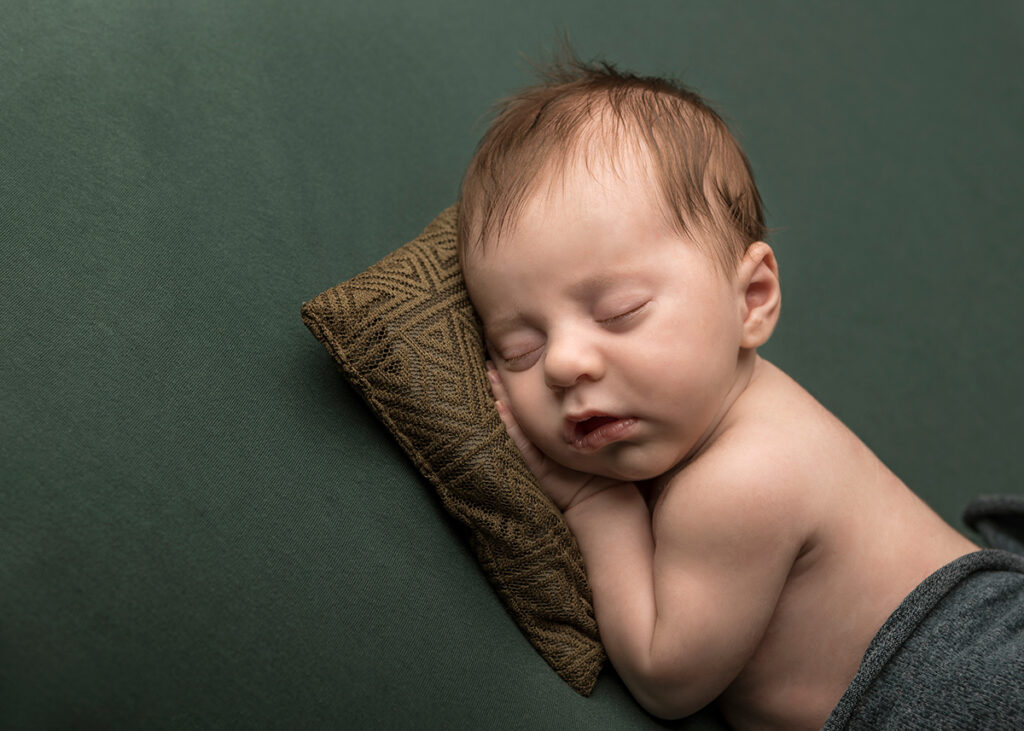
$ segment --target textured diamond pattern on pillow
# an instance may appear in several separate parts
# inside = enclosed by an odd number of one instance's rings
[[[302,319],[424,475],[433,484],[446,510],[464,526],[478,561],[523,632],[556,672],[579,693],[590,694],[606,655],[599,640],[582,559],[574,539],[557,510],[543,494],[506,433],[494,407],[486,376],[481,329],[463,284],[455,247],[456,206],[444,210],[419,236],[362,273],[326,291],[302,306]]]

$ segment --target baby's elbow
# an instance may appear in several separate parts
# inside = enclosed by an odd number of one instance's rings
[[[664,677],[648,677],[636,683],[630,690],[640,705],[651,715],[664,720],[675,720],[687,717],[699,711],[713,701],[717,695],[699,683],[672,681],[667,682]]]
[[[636,699],[648,713],[660,719],[671,721],[685,718],[699,711],[711,701],[696,702],[688,698],[665,694],[635,694]]]

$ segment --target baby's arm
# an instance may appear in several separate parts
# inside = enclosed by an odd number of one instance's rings
[[[767,481],[762,462],[750,458],[743,464],[708,463],[691,465],[667,487],[653,521],[637,485],[567,470],[550,461],[525,438],[503,398],[499,380],[494,382],[498,408],[510,433],[539,482],[560,508],[581,549],[590,582],[600,634],[612,663],[636,699],[653,714],[671,719],[691,714],[717,697],[739,673],[759,644],[801,544],[790,499],[794,491]]]
[[[739,484],[716,476],[713,482],[697,474],[676,478],[659,505],[652,524],[644,502],[635,485],[625,485],[603,492],[565,512],[565,517],[581,548],[593,593],[598,626],[610,658],[636,699],[656,716],[675,718],[692,714],[721,694],[748,662],[761,641],[800,546],[788,524],[793,520],[771,497],[761,475],[748,475],[751,483]]]

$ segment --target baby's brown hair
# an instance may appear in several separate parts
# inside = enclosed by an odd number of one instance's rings
[[[676,81],[621,72],[606,62],[591,64],[580,61],[564,42],[559,59],[541,71],[541,81],[496,104],[495,117],[480,142],[461,184],[459,201],[458,244],[460,256],[492,237],[497,238],[514,223],[526,200],[546,175],[557,174],[589,144],[600,144],[612,159],[619,143],[632,143],[647,159],[670,225],[704,249],[726,273],[731,273],[751,242],[763,239],[766,232],[761,201],[747,158],[721,118],[700,96]]]

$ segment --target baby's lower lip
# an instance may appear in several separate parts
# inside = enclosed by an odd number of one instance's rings
[[[608,417],[598,426],[583,433],[581,428],[577,428],[570,442],[571,446],[580,451],[589,452],[595,451],[609,444],[624,439],[637,423],[637,419],[633,417],[621,418]]]

